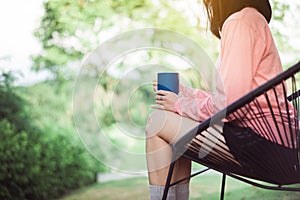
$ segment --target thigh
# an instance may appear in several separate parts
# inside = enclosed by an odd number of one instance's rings
[[[166,141],[166,142],[171,143],[175,141],[179,138],[186,133],[191,130],[199,124],[199,122],[192,120],[192,119],[181,116],[173,112],[161,110],[154,110],[156,111],[152,112],[149,118],[146,129],[148,138],[152,136],[157,135]]]

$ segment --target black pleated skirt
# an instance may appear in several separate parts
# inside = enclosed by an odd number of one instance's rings
[[[247,128],[235,126],[229,123],[225,123],[223,130],[224,137],[227,144],[231,152],[235,158],[242,166],[243,170],[248,177],[253,178],[271,183],[282,185],[286,184],[299,183],[300,179],[300,174],[298,154],[298,149],[292,149],[276,143],[270,141],[261,136],[255,132],[251,128]]]

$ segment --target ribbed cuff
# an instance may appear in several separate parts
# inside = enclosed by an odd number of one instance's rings
[[[180,115],[182,115],[182,113],[179,98],[174,104],[174,111]]]

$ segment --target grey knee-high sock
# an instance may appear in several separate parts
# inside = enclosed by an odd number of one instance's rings
[[[149,186],[150,194],[150,200],[160,200],[162,199],[165,187],[166,186],[151,185]],[[171,188],[170,186],[168,193],[167,200],[176,200],[176,188],[177,187],[173,186]]]
[[[179,200],[188,200],[189,198],[189,183],[185,183],[187,184],[180,184],[176,185],[176,199]]]

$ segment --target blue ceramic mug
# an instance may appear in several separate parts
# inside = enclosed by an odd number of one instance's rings
[[[160,90],[164,90],[173,92],[177,94],[179,93],[179,74],[176,72],[165,72],[161,73],[158,73],[157,78],[158,85],[157,89]]]

